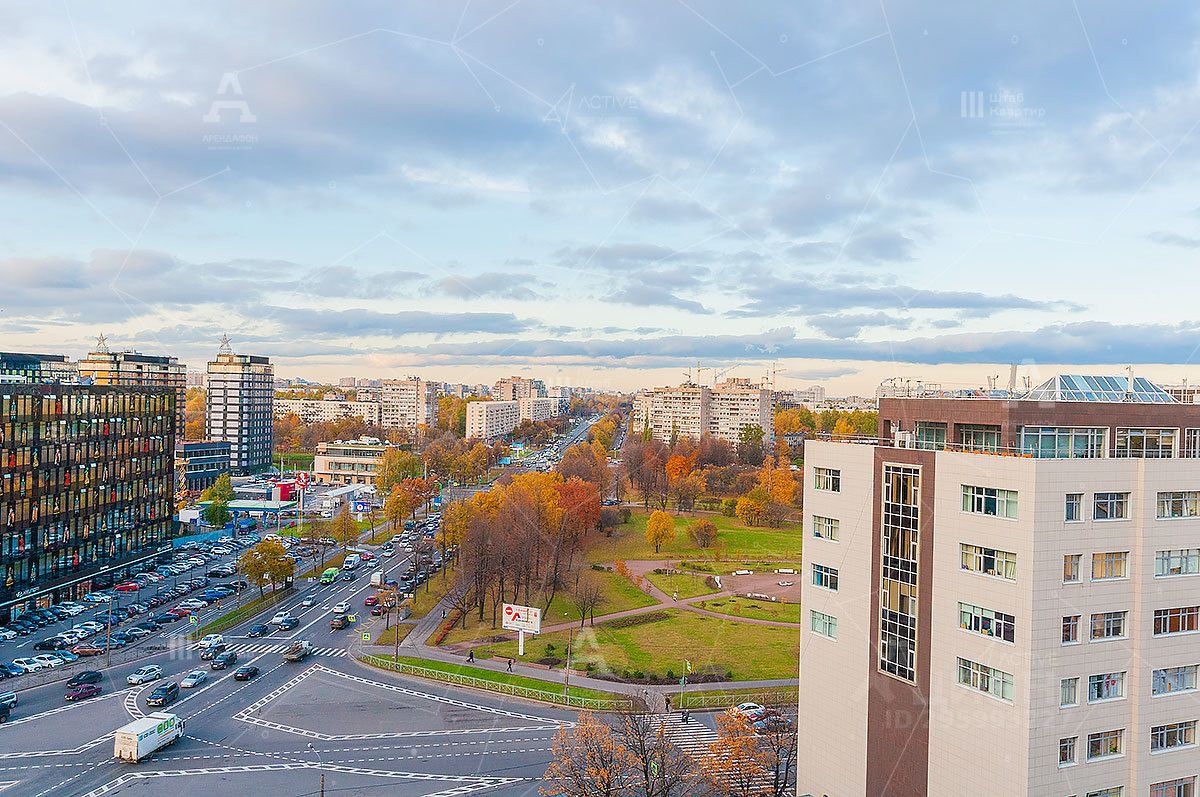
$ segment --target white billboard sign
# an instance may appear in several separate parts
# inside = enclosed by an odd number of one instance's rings
[[[541,612],[540,608],[509,604],[505,603],[503,607],[503,614],[502,627],[507,630],[534,633],[540,633],[541,625]]]

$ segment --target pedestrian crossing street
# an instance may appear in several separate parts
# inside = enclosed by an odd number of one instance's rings
[[[687,723],[683,722],[683,713],[673,712],[665,715],[653,715],[658,726],[663,728],[667,737],[674,745],[694,759],[699,759],[709,753],[709,745],[718,739],[718,734],[693,716]]]
[[[227,646],[226,650],[234,652],[240,656],[244,654],[281,654],[290,647],[291,643],[264,644],[260,643],[235,643]],[[324,647],[314,649],[311,655],[329,657],[347,657],[347,650],[342,648]]]

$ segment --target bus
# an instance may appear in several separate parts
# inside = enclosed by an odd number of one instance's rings
[[[335,567],[329,567],[322,574],[319,581],[320,585],[326,585],[335,582],[339,574],[339,568]]]

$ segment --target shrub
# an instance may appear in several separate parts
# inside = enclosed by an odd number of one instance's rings
[[[668,620],[672,617],[670,612],[663,610],[659,610],[618,618],[608,622],[606,625],[611,628],[627,628]]]

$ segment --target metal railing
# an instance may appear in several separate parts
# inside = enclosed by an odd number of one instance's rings
[[[702,708],[725,707],[744,702],[755,702],[769,706],[775,705],[794,704],[798,703],[798,691],[785,689],[772,690],[765,689],[760,691],[730,693],[717,690],[710,692],[701,691],[683,692],[681,696],[673,696],[676,701],[681,701],[679,708],[697,709]]]
[[[358,659],[370,665],[400,673],[467,687],[577,708],[608,711],[627,711],[636,708],[634,698],[592,698],[549,691],[419,666],[363,653]]]

